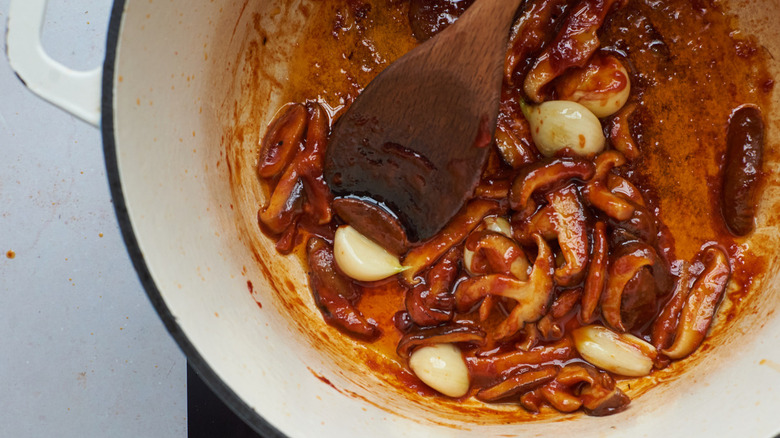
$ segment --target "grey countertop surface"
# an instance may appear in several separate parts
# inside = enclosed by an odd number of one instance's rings
[[[186,360],[157,316],[137,278],[119,232],[105,174],[100,131],[35,97],[13,74],[4,55],[0,59],[0,437],[164,437],[187,436]],[[75,69],[87,69],[103,63],[107,21],[112,4],[110,0],[57,0],[49,3],[43,35],[44,47],[56,59]],[[0,0],[0,35],[4,37],[10,0]]]

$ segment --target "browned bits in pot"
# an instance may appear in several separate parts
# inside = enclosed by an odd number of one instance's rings
[[[426,41],[443,30],[451,24],[472,4],[474,0],[411,0],[409,3],[409,19],[413,34],[419,41]]]
[[[764,125],[760,110],[753,106],[743,106],[736,110],[732,116],[729,124],[727,136],[727,149],[723,181],[721,211],[729,231],[738,236],[745,236],[753,230],[755,217],[758,188],[762,171],[764,132]]]

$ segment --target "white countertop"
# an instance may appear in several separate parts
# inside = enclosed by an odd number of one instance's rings
[[[4,55],[0,57],[0,437],[167,437],[186,436],[186,360],[157,316],[137,278],[118,229],[106,179],[100,131],[35,97],[13,74]],[[44,32],[44,45],[53,57],[74,68],[85,69],[102,64],[111,0],[59,0],[50,2]],[[0,0],[0,34],[4,39],[9,0]]]

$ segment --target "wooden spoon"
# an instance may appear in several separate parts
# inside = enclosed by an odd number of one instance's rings
[[[443,228],[473,194],[488,154],[497,122],[504,64],[510,27],[521,0],[478,0],[451,26],[394,62],[371,82],[335,125],[325,157],[324,177],[335,196],[348,199],[350,208],[360,208],[360,203],[368,203],[371,207],[360,213],[353,211],[348,215],[363,223],[351,223],[354,227],[378,241],[387,241],[388,220],[397,219],[411,241],[425,240]],[[405,239],[405,236],[392,236],[390,240]]]

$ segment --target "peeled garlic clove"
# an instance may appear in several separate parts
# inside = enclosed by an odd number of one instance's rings
[[[404,270],[398,258],[387,251],[376,243],[349,226],[342,226],[337,229],[334,241],[334,255],[336,263],[343,273],[352,278],[359,281],[375,281],[387,278]]]
[[[577,69],[573,69],[558,81],[556,87],[558,98],[562,100],[573,101],[581,104],[593,112],[599,118],[607,117],[619,111],[626,103],[630,95],[631,86],[627,70],[617,58],[611,55],[597,54],[591,60],[587,66]]]
[[[648,343],[630,334],[618,334],[602,326],[591,325],[576,329],[572,333],[577,351],[587,361],[601,369],[625,376],[637,377],[648,375],[653,368],[653,360],[657,354],[656,349]]]
[[[605,139],[599,119],[587,107],[575,102],[558,100],[545,102],[536,106],[523,105],[523,112],[531,127],[532,137],[537,148],[544,156],[551,157],[558,151],[568,148],[578,155],[583,156],[592,156],[602,151],[605,146]]]
[[[409,365],[414,374],[427,385],[445,395],[452,397],[462,397],[468,392],[470,384],[468,370],[459,348],[452,344],[436,344],[431,346],[422,347],[413,351],[409,360]]]

